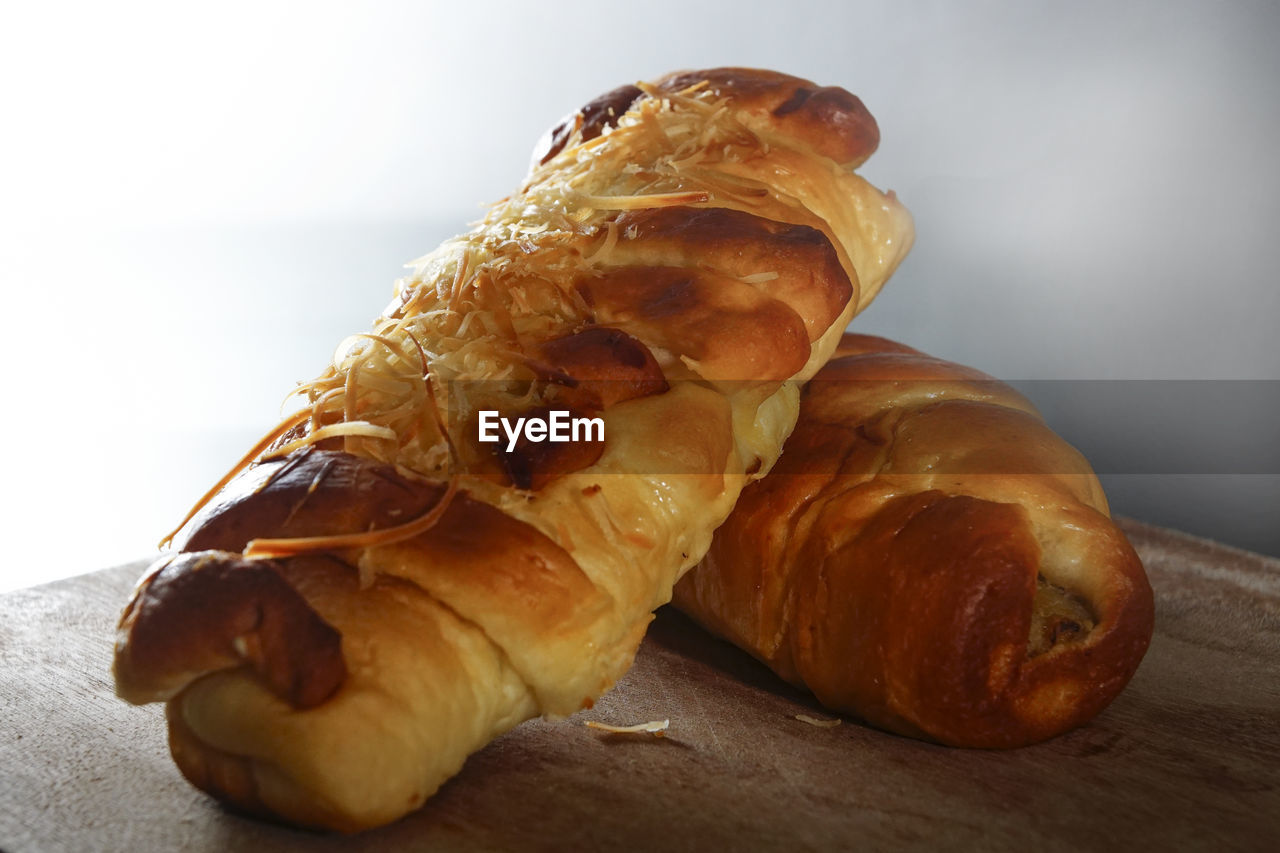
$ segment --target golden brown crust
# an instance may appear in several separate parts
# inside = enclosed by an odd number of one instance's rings
[[[567,116],[545,134],[535,147],[533,158],[534,164],[544,164],[565,148],[575,131],[579,132],[581,141],[588,141],[597,138],[605,128],[614,126],[617,119],[644,93],[635,85],[623,85],[601,95],[586,104],[581,108]]]
[[[1152,596],[1138,557],[1109,519],[1095,478],[1079,455],[1046,427],[1023,397],[979,373],[879,339],[847,335],[840,352],[807,389],[799,423],[772,475],[747,488],[703,563],[676,588],[677,606],[762,659],[787,679],[811,688],[823,703],[897,732],[962,746],[1009,747],[1040,741],[1088,721],[1110,702],[1135,672],[1151,635]]]
[[[272,691],[298,709],[312,707],[324,701],[340,687],[346,676],[340,637],[278,573],[275,560],[248,561],[224,552],[200,551],[164,559],[145,579],[121,618],[115,663],[116,682],[128,688],[131,701],[166,699],[203,673],[249,665]]]
[[[483,502],[461,495],[453,501],[440,523],[415,538],[371,549],[364,555],[363,564],[376,573],[406,580],[478,627],[509,655],[515,667],[532,686],[538,682],[532,670],[541,669],[541,658],[564,660],[583,653],[581,646],[589,628],[612,611],[613,603],[592,582],[569,554],[536,529]]]
[[[583,617],[574,611],[599,615],[599,595],[569,554],[531,526],[463,492],[452,499],[439,522],[419,535],[393,545],[376,546],[363,556],[382,571],[407,579],[461,612],[479,614],[495,600],[519,602],[519,607],[501,617],[535,628],[570,625]],[[229,485],[217,510],[199,519],[183,549],[215,549],[238,553],[256,539],[312,537],[395,527],[435,506],[444,490],[441,484],[412,478],[387,465],[339,451],[304,451],[282,460],[263,463]],[[457,597],[466,597],[472,604],[459,605]],[[391,570],[392,562],[405,568]],[[361,556],[350,554],[353,563]]]
[[[915,412],[926,406],[952,400],[981,403],[1027,414],[1038,422],[1034,406],[1013,388],[980,371],[895,345],[893,349],[885,351],[865,349],[859,352],[846,353],[842,344],[837,355],[808,385],[805,392],[805,414],[808,422],[838,425],[876,421],[879,414]],[[845,339],[864,337],[846,334]]]
[[[710,272],[677,267],[625,267],[581,279],[576,286],[600,322],[625,329],[673,353],[697,362],[699,376],[714,381],[777,382],[792,377],[808,362],[811,347],[803,321],[792,307],[742,282]]]
[[[147,582],[124,618],[118,681],[151,698],[166,698],[197,675],[249,662],[260,668],[273,684],[289,685],[289,700],[316,703],[341,683],[338,637],[320,621],[317,627],[300,619],[311,609],[275,571],[280,567],[336,557],[293,557],[286,560],[242,560],[236,555],[256,539],[302,538],[383,529],[402,524],[434,506],[444,489],[442,485],[409,477],[389,466],[342,452],[310,450],[260,464],[229,484],[216,508],[196,518],[182,553]],[[452,499],[437,525],[407,540],[335,556],[375,576],[386,575],[404,579],[484,629],[506,649],[558,648],[546,635],[553,631],[570,643],[612,606],[566,551],[531,526],[463,492]],[[271,631],[260,644],[271,653],[261,665],[251,653],[233,654],[233,639],[248,636],[251,650],[260,646],[252,631]],[[275,669],[295,661],[318,680],[297,683],[299,672]],[[331,633],[331,645],[321,645],[315,634],[322,629]],[[322,658],[330,666],[336,660],[340,675],[319,666]],[[149,685],[159,682],[176,687],[161,693]]]
[[[873,515],[855,538],[832,553],[815,552],[813,536],[796,562],[801,567],[793,585],[793,663],[802,680],[830,707],[852,709],[876,725],[961,746],[1010,747],[1039,741],[1091,720],[1127,682],[1146,647],[1151,622],[1140,613],[1137,594],[1094,603],[1106,615],[1099,629],[1076,644],[1059,640],[1058,647],[1036,655],[1029,647],[1041,552],[1024,511],[1018,506],[933,491],[895,498]],[[1135,557],[1123,552],[1104,566],[1135,586],[1143,577]]]
[[[610,264],[645,265],[696,266],[730,277],[749,280],[758,290],[789,305],[803,318],[810,341],[816,341],[836,320],[852,296],[853,287],[828,236],[815,228],[778,222],[740,211],[721,208],[696,208],[674,207],[623,214],[614,222],[620,236],[608,259]]]
[[[539,352],[543,360],[572,379],[574,389],[580,394],[572,396],[583,406],[604,409],[627,400],[666,392],[669,387],[662,370],[650,350],[640,341],[620,330],[601,326],[596,326],[542,343]]]
[[[805,79],[762,69],[724,67],[703,70],[675,72],[655,82],[656,91],[673,94],[700,85],[728,100],[734,108],[757,118],[757,124],[769,126],[785,137],[806,144],[811,150],[851,169],[865,161],[879,147],[879,126],[860,99],[840,87],[823,87]],[[548,130],[535,148],[533,162],[542,165],[562,151],[577,131],[582,142],[595,139],[646,94],[636,85],[623,85],[598,96]]]
[[[182,551],[215,550],[239,553],[254,539],[314,537],[394,527],[433,508],[446,490],[444,484],[403,475],[392,466],[344,452],[305,448],[286,457],[273,459],[256,465],[226,486],[214,503],[192,521],[186,540],[177,544]]]
[[[833,360],[844,356],[866,353],[895,353],[925,355],[915,349],[899,342],[879,336],[863,334],[846,333],[841,338],[833,355]]]
[[[171,748],[182,771],[193,783],[253,814],[274,816],[293,823],[350,832],[390,821],[421,804],[449,774],[423,777],[416,763],[402,761],[404,756],[426,748],[453,773],[492,724],[485,718],[497,696],[513,691],[523,706],[511,709],[517,720],[528,714],[531,701],[491,640],[409,581],[382,576],[364,584],[355,571],[336,560],[280,560],[280,574],[341,634],[349,676],[339,691],[320,705],[299,713],[277,699],[241,670],[217,671],[194,681],[167,703]],[[344,784],[354,774],[356,786]]]
[[[660,79],[657,84],[663,91],[676,92],[706,82],[710,91],[729,98],[734,107],[765,119],[787,137],[801,141],[816,152],[849,168],[858,166],[875,151],[879,143],[879,130],[874,118],[857,97],[839,87],[821,87],[809,80],[775,72],[749,68],[724,67],[696,71],[678,72]]]

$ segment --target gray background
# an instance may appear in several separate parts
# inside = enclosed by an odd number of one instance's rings
[[[0,137],[0,273],[4,277],[6,561],[0,587],[15,587],[144,555],[187,506],[277,417],[284,392],[323,367],[336,343],[377,316],[403,263],[431,249],[519,182],[533,141],[552,121],[602,90],[677,68],[733,64],[772,67],[855,91],[878,117],[884,141],[863,173],[899,194],[917,218],[917,247],[879,299],[854,325],[1028,384],[1060,431],[1101,464],[1115,511],[1279,555],[1280,466],[1275,455],[1277,383],[1254,382],[1248,394],[1189,393],[1187,383],[1137,383],[1140,409],[1088,390],[1104,380],[1280,380],[1280,350],[1273,333],[1280,311],[1280,170],[1275,163],[1280,114],[1280,8],[1270,3],[615,3],[597,2],[542,4],[223,4],[195,10],[163,4],[48,6],[7,13],[0,29],[0,83],[6,130]],[[1123,464],[1132,446],[1171,448],[1137,473]],[[1220,447],[1240,448],[1227,464],[1186,459]]]

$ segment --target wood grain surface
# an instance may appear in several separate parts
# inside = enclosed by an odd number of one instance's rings
[[[320,835],[262,823],[230,813],[184,783],[168,756],[160,707],[129,707],[112,694],[109,670],[114,620],[142,566],[142,562],[0,596],[0,848],[7,852],[46,851],[759,849],[764,850],[885,849],[1280,849],[1280,562],[1134,522],[1124,522],[1157,591],[1157,626],[1150,652],[1129,689],[1094,724],[1045,744],[1012,752],[953,750],[881,733],[849,720],[828,729],[797,720],[797,713],[825,720],[832,716],[735,648],[710,638],[674,611],[660,612],[629,675],[594,708],[564,722],[528,722],[479,753],[423,810],[391,826],[355,837]],[[585,719],[627,724],[670,718],[668,737],[608,734],[583,726]]]

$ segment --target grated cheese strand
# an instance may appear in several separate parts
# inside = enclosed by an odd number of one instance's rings
[[[616,726],[592,720],[584,721],[586,727],[615,734],[641,734],[646,733],[663,738],[670,724],[669,718],[659,721],[652,721],[629,726]]]
[[[287,417],[270,430],[197,501],[178,525],[166,534],[157,545],[161,549],[167,547],[182,528],[206,505],[210,502],[217,493],[239,473],[253,463],[263,451],[291,429],[307,419],[309,412],[303,409]]]
[[[311,431],[306,435],[278,447],[259,461],[266,461],[285,456],[296,450],[328,438],[339,437],[360,437],[380,439],[394,442],[400,440],[396,430],[362,421],[346,421],[341,423],[320,427]]]
[[[447,510],[457,492],[460,478],[455,476],[450,479],[447,490],[432,508],[420,516],[406,523],[392,527],[354,533],[311,537],[285,538],[265,538],[251,540],[244,549],[243,556],[253,559],[293,556],[302,553],[372,547],[391,544],[415,537],[431,529]]]
[[[648,209],[705,203],[711,200],[711,193],[704,191],[658,193],[634,196],[589,196],[584,200],[594,208],[601,210],[633,210]]]

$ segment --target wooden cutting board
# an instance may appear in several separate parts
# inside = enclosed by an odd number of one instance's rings
[[[707,636],[676,612],[660,612],[629,675],[592,710],[563,722],[528,722],[475,755],[424,809],[395,825],[354,837],[325,836],[257,822],[227,812],[184,782],[168,757],[160,707],[133,708],[113,697],[109,672],[113,622],[143,564],[137,563],[0,597],[0,846],[4,851],[451,850],[958,848],[1062,850],[1097,849],[1280,849],[1280,562],[1154,527],[1125,522],[1157,592],[1156,634],[1149,654],[1128,690],[1093,724],[1043,745],[1010,752],[952,750],[881,733],[849,720],[827,729],[795,719],[832,716],[735,648]],[[668,737],[606,734],[583,726],[585,719],[628,724],[670,718]]]

